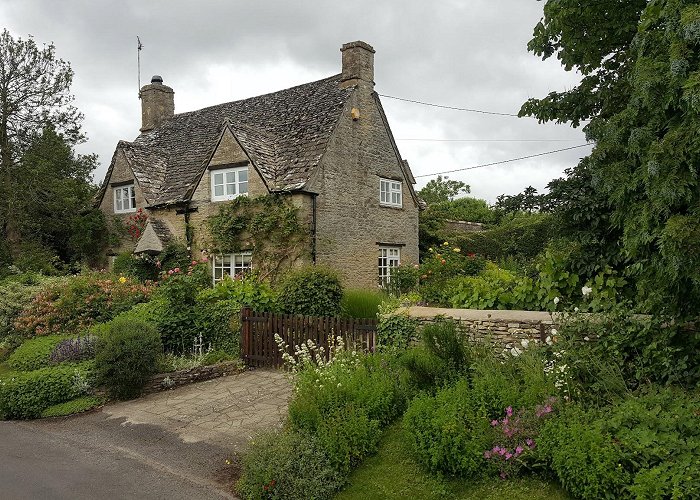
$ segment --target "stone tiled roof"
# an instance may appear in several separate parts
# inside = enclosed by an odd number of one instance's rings
[[[340,74],[328,78],[272,93],[175,115],[159,127],[141,134],[131,143],[121,141],[118,145],[125,153],[150,205],[168,205],[188,199],[202,175],[224,129],[229,127],[250,157],[270,190],[277,191],[289,191],[303,188],[321,159],[347,99],[353,91],[353,87],[339,88]]]
[[[154,218],[150,218],[148,223],[153,227],[154,231],[158,237],[164,245],[168,243],[173,237],[172,233],[165,222],[159,219]]]

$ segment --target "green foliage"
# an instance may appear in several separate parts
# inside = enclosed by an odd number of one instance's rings
[[[532,186],[528,186],[523,192],[516,195],[502,195],[498,196],[495,208],[507,214],[512,213],[524,213],[543,212],[549,210],[548,196],[544,194],[538,194],[537,190]]]
[[[407,383],[414,391],[433,391],[437,388],[442,387],[446,385],[453,380],[456,374],[446,361],[424,347],[421,346],[408,349],[402,354],[399,359],[408,372]]]
[[[214,349],[226,352],[230,356],[240,354],[240,315],[241,305],[236,301],[231,299],[225,300],[213,300],[201,299],[201,293],[196,306],[195,332],[201,332],[203,341],[205,345]]]
[[[128,310],[136,304],[147,300],[152,291],[152,287],[138,284],[124,278],[118,278],[102,273],[86,273],[46,284],[23,309],[15,321],[14,326],[18,333],[27,337],[46,335],[59,332],[64,334],[77,333],[82,329],[96,323],[108,321],[120,313]]]
[[[135,255],[131,252],[127,251],[120,254],[115,258],[112,270],[116,275],[123,275],[137,280],[141,282],[148,280],[157,280],[159,272],[155,264],[145,259]]]
[[[400,265],[390,269],[390,281],[384,287],[385,290],[394,295],[400,295],[416,291],[418,289],[420,273],[420,266],[416,264],[411,265]]]
[[[700,362],[696,354],[700,346],[700,334],[694,325],[680,325],[671,323],[662,318],[643,317],[631,315],[623,308],[592,318],[574,316],[562,325],[561,336],[565,345],[567,364],[571,367],[574,383],[580,386],[584,396],[608,399],[605,395],[611,389],[597,386],[596,381],[607,380],[600,375],[600,370],[618,372],[620,378],[633,388],[650,381],[665,384],[675,384],[693,387],[700,381]],[[618,395],[626,389],[618,382],[613,385],[612,395]],[[599,397],[593,389],[599,389],[604,392]]]
[[[381,428],[399,416],[405,407],[405,394],[401,385],[400,370],[394,358],[377,354],[370,356],[346,353],[322,370],[310,366],[300,372],[296,381],[294,397],[289,405],[289,420],[293,428],[316,435],[331,461],[338,470],[346,473],[368,454],[376,450]]]
[[[39,337],[27,340],[11,354],[7,361],[8,366],[14,370],[19,371],[32,371],[40,368],[50,366],[50,357],[55,347],[67,337],[60,335],[51,335],[53,336]]]
[[[234,302],[241,307],[249,307],[256,311],[279,312],[279,299],[276,292],[271,288],[269,284],[262,279],[257,272],[253,271],[233,278],[227,276],[212,288],[206,289],[199,293],[197,300],[229,300]]]
[[[198,335],[197,324],[198,315],[197,304],[197,298],[199,293],[210,286],[210,277],[208,267],[203,263],[193,262],[186,270],[178,267],[163,272],[163,277],[158,289],[157,297],[163,301],[162,314],[155,320],[166,351],[177,353],[186,352],[192,348],[194,340]]]
[[[445,290],[444,295],[449,297],[449,302],[452,307],[476,309],[508,309],[513,307],[515,302],[513,292],[517,282],[517,277],[510,272],[500,269],[492,263],[488,263],[484,271],[477,276],[454,279],[449,282],[449,287]]]
[[[611,498],[631,496],[637,498],[691,498],[700,494],[700,468],[697,463],[697,454],[700,447],[700,427],[697,423],[698,396],[668,388],[660,389],[651,388],[647,392],[629,396],[615,405],[602,410],[586,410],[580,407],[573,407],[545,425],[540,443],[543,453],[551,462],[551,466],[568,491],[580,498]]]
[[[358,289],[344,290],[341,302],[341,309],[343,317],[358,318],[377,318],[379,311],[379,307],[386,298],[385,293],[370,290]],[[393,273],[392,275],[392,283],[393,281]]]
[[[698,119],[698,74],[696,5],[693,1],[653,2],[630,0],[622,3],[610,1],[592,8],[582,8],[577,1],[552,1],[545,4],[545,16],[536,28],[529,49],[545,57],[556,55],[568,69],[576,68],[584,75],[580,85],[566,92],[554,92],[544,99],[531,99],[522,106],[521,114],[535,116],[542,121],[569,121],[576,125],[582,120],[590,120],[585,129],[587,138],[596,145],[591,154],[580,162],[560,184],[584,185],[583,195],[594,193],[589,204],[574,202],[567,210],[580,214],[571,235],[588,250],[598,248],[601,264],[619,270],[625,267],[641,296],[655,311],[695,318],[700,311],[700,276],[697,265],[700,194],[696,165],[700,151],[696,130]],[[563,192],[574,191],[565,185]]]
[[[76,383],[76,378],[83,379],[89,377],[92,367],[90,362],[73,365],[64,365],[52,367],[47,367],[27,372],[13,372],[3,375],[0,379],[0,417],[7,419],[25,419],[38,417],[48,407],[67,401],[84,393],[84,386]]]
[[[425,325],[422,330],[421,335],[424,347],[430,352],[445,362],[446,366],[452,371],[459,373],[464,371],[468,368],[469,356],[468,340],[465,333],[459,329],[458,324],[451,319],[437,318],[434,322]]]
[[[428,204],[450,201],[461,193],[470,193],[470,187],[465,183],[460,181],[450,180],[439,175],[436,178],[431,180],[418,192],[418,196]]]
[[[45,279],[38,275],[26,274],[29,278],[27,282],[22,282],[16,279],[8,280],[4,282],[0,283],[0,339],[3,339],[14,331],[14,321],[21,311],[26,305],[40,289],[40,282]],[[34,276],[37,276],[35,280]]]
[[[244,473],[236,487],[238,493],[246,500],[276,498],[285,499],[306,498],[318,500],[333,498],[334,494],[345,482],[344,476],[334,468],[327,454],[315,435],[286,430],[273,432],[256,436],[244,457],[243,462]]]
[[[413,338],[416,337],[418,325],[416,319],[412,318],[406,313],[400,313],[393,312],[380,315],[377,327],[377,334],[376,342],[380,350],[386,350],[393,351],[406,349]]]
[[[474,253],[492,259],[498,259],[513,256],[531,259],[538,255],[547,245],[557,233],[556,219],[547,214],[520,214],[510,218],[503,218],[498,226],[483,231],[453,234],[448,236],[451,243],[460,248],[466,253]]]
[[[109,332],[98,343],[95,366],[99,382],[105,385],[110,395],[122,399],[128,399],[138,396],[150,376],[154,374],[157,368],[157,363],[163,349],[160,337],[157,330],[150,323],[129,320],[124,318],[117,318],[110,323]]]
[[[245,250],[250,251],[255,255],[256,269],[264,279],[275,280],[293,265],[296,261],[309,254],[310,250],[309,228],[299,219],[298,208],[294,206],[289,197],[282,195],[266,195],[253,198],[242,196],[226,203],[222,203],[218,213],[209,217],[207,222],[212,239],[212,251],[220,253],[239,252]]]
[[[429,395],[420,395],[411,402],[404,416],[403,425],[411,435],[411,439],[417,458],[431,471],[463,476],[476,479],[488,472],[488,464],[483,457],[484,450],[491,449],[491,440],[489,423],[473,398],[467,380],[461,380],[454,386],[439,391],[434,397]]]
[[[464,253],[460,247],[452,245],[448,241],[444,241],[440,247],[430,248],[419,268],[420,277],[419,288],[422,298],[429,303],[438,304],[448,302],[449,296],[445,296],[449,281],[464,276],[472,276],[479,273],[484,267],[486,262],[483,258],[472,253]]]
[[[101,256],[103,251],[110,244],[110,227],[103,211],[98,208],[91,207],[83,210],[74,216],[70,222],[70,234],[68,238],[68,242],[69,248],[73,254],[70,259],[84,261],[91,266],[96,266]]]
[[[317,316],[337,316],[341,311],[341,304],[343,289],[339,278],[335,271],[318,266],[311,266],[289,272],[283,279],[280,285],[279,299],[282,310],[286,313]]]
[[[71,415],[84,412],[90,410],[103,404],[105,399],[95,396],[81,396],[81,397],[62,403],[51,406],[43,410],[40,416],[43,418],[54,417],[59,417]]]

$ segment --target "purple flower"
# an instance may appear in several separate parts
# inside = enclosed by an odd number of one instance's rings
[[[534,448],[535,444],[534,440],[533,440],[529,438],[527,440],[526,438],[526,443],[529,448]]]
[[[498,420],[492,420],[491,422],[491,426],[494,426],[492,427],[498,426]]]
[[[508,453],[506,449],[504,448],[500,448],[498,452],[500,456],[506,455]]]
[[[505,459],[508,460],[513,457],[513,454],[509,452],[505,454]]]
[[[512,406],[510,406],[506,408],[506,414],[508,417],[512,416],[513,412]]]
[[[515,455],[517,456],[521,454],[524,450],[525,449],[521,446],[517,446],[515,450]]]

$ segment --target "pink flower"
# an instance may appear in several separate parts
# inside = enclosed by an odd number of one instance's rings
[[[505,471],[501,471],[500,473],[500,477],[503,481],[504,480],[507,478],[507,475]]]
[[[535,444],[533,440],[529,438],[527,440],[526,438],[526,443],[529,448],[533,448]]]
[[[487,451],[484,452],[484,458],[486,459],[490,459],[491,457],[491,452],[487,450]]]
[[[513,454],[509,452],[508,451],[505,455],[505,459],[508,460],[513,457]]]
[[[506,408],[506,415],[510,417],[513,413],[513,410],[511,406],[510,406]]]
[[[199,263],[195,260],[194,259],[191,263],[192,266],[195,266]]]
[[[521,454],[524,450],[525,449],[521,446],[517,446],[515,450],[515,455],[517,456]]]
[[[498,426],[498,420],[492,420],[491,422],[491,426],[496,427],[494,426]]]
[[[492,448],[491,452],[494,454],[498,454],[500,450],[500,447],[496,446]]]
[[[168,271],[168,275],[172,275],[174,272],[172,269]]]
[[[178,267],[177,266],[174,270],[175,273],[179,273],[180,272],[180,268]]]
[[[504,448],[500,448],[498,452],[500,456],[506,455],[508,453],[506,449]]]

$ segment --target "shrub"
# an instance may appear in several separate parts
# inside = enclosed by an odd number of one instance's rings
[[[483,455],[485,450],[490,449],[492,443],[489,422],[483,412],[472,396],[468,381],[462,379],[455,386],[440,390],[435,396],[420,395],[411,402],[404,416],[403,425],[410,435],[417,458],[431,471],[463,476],[473,479],[481,477],[488,469],[488,464]]]
[[[448,281],[458,277],[473,276],[479,273],[484,267],[486,263],[485,259],[473,253],[464,253],[461,248],[446,241],[439,247],[431,248],[420,266],[420,293],[425,301],[436,304],[446,304],[449,298],[445,293]]]
[[[383,293],[369,290],[358,289],[356,290],[344,290],[341,304],[341,309],[343,317],[358,318],[376,318],[379,312],[379,307],[387,296]]]
[[[138,396],[150,376],[154,374],[157,369],[158,360],[162,353],[162,345],[160,337],[155,327],[148,323],[119,318],[111,321],[108,334],[100,340],[98,344],[95,365],[99,382],[104,384],[111,395],[120,399],[126,399]]]
[[[224,351],[236,357],[240,352],[240,304],[234,300],[226,300],[212,301],[200,296],[197,300],[195,324],[196,332],[201,332],[203,341],[208,348]]]
[[[47,367],[28,372],[16,372],[4,375],[0,380],[0,417],[8,419],[21,419],[34,418],[40,416],[43,410],[50,406],[70,400],[85,393],[86,387],[86,377],[91,373],[92,363],[83,363],[78,365],[68,365],[52,367]]]
[[[145,259],[135,255],[131,252],[123,252],[115,258],[112,270],[115,275],[123,275],[137,280],[143,282],[147,280],[157,280],[159,271],[155,264]]]
[[[279,312],[278,298],[276,293],[258,274],[253,271],[232,278],[228,276],[216,284],[215,287],[200,292],[197,298],[200,301],[206,301],[227,300],[237,304],[239,307],[248,307],[256,311]]]
[[[442,359],[423,347],[419,346],[407,350],[399,359],[408,372],[408,383],[415,391],[431,391],[446,384],[451,381],[454,375],[447,363]]]
[[[61,336],[53,335],[54,336],[40,337],[33,339],[27,340],[13,352],[8,359],[7,363],[13,370],[22,371],[31,371],[51,365],[51,356],[56,346],[65,340],[65,336]]]
[[[586,409],[580,406],[573,406],[545,426],[540,440],[541,452],[551,462],[551,467],[567,490],[579,498],[613,498],[631,495],[638,498],[691,498],[700,494],[700,468],[697,463],[697,451],[700,446],[700,428],[697,424],[698,397],[675,389],[667,388],[663,389],[651,388],[648,392],[628,396],[617,404],[602,410]]]
[[[377,327],[376,339],[377,345],[380,350],[402,350],[407,348],[412,340],[416,337],[418,324],[416,319],[412,318],[406,313],[394,313],[380,315]]]
[[[435,322],[425,325],[421,333],[421,337],[424,345],[427,350],[439,358],[443,360],[450,369],[458,373],[468,369],[469,355],[468,340],[455,321],[450,319],[438,318]]]
[[[494,263],[487,263],[483,272],[477,276],[452,279],[447,285],[443,296],[448,297],[448,302],[452,307],[461,308],[484,309],[511,309],[514,305],[513,290],[517,283],[517,277],[513,274],[499,268]]]
[[[75,399],[48,407],[42,411],[41,416],[42,418],[66,416],[87,411],[103,404],[104,400],[103,398],[95,396],[83,396]]]
[[[273,432],[256,436],[243,459],[243,474],[237,485],[237,492],[245,499],[265,499],[269,498],[292,499],[300,498],[331,499],[345,482],[344,477],[332,464],[329,457],[315,435],[288,430]]]
[[[26,273],[24,276],[30,278],[24,282],[16,278],[9,280],[5,280],[0,286],[0,340],[11,334],[14,329],[14,321],[19,314],[26,305],[40,289],[40,282],[45,280],[38,275]]]
[[[399,295],[417,291],[421,273],[419,265],[415,264],[411,265],[400,265],[390,269],[390,281],[385,287],[391,294]]]
[[[343,290],[338,275],[332,270],[317,266],[312,266],[293,271],[283,278],[280,289],[280,304],[285,313],[318,316],[336,316],[340,313]]]
[[[71,277],[47,284],[22,311],[15,321],[14,325],[19,334],[29,337],[36,335],[47,335],[58,332],[67,334],[76,333],[91,324],[108,321],[120,313],[128,310],[138,303],[146,301],[152,292],[152,286],[139,284],[123,277],[118,278],[102,273],[89,273],[84,275]]]

